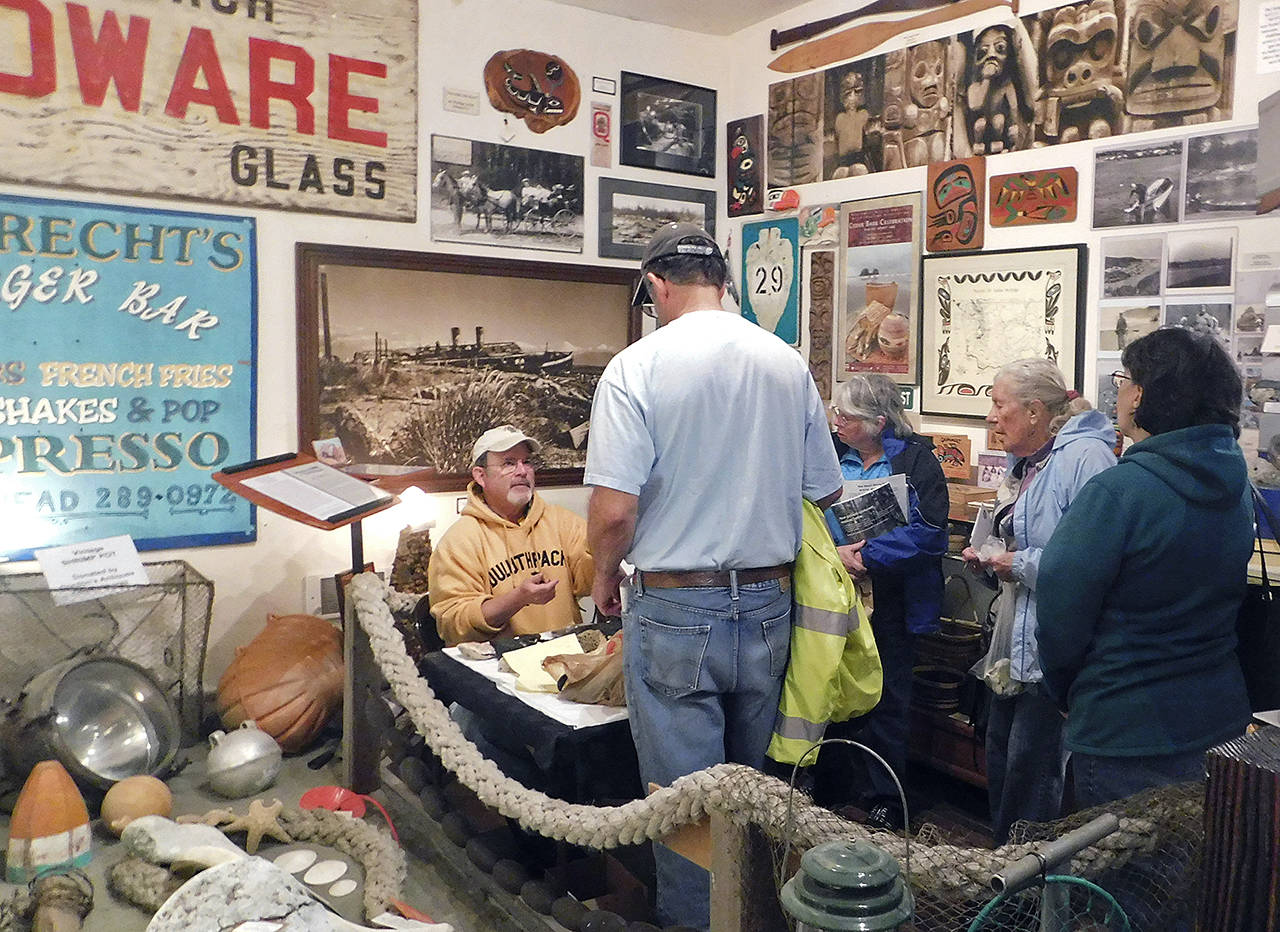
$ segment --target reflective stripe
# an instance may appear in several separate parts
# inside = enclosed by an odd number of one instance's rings
[[[794,615],[794,624],[798,627],[830,635],[845,636],[858,627],[858,617],[856,613],[834,611],[796,603]]]
[[[803,740],[812,743],[822,739],[827,726],[827,722],[817,723],[811,722],[799,717],[791,716],[785,716],[778,714],[775,724],[774,734],[784,739]]]

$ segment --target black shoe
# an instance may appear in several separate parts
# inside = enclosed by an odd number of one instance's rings
[[[901,808],[895,803],[880,801],[872,804],[869,808],[864,823],[868,827],[882,831],[897,832],[902,831],[905,826],[905,822]]]

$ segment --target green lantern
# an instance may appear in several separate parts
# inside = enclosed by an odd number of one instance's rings
[[[912,917],[913,900],[896,861],[879,847],[864,840],[827,842],[808,850],[801,858],[800,870],[783,887],[781,899],[784,910],[797,924],[797,932],[873,932],[896,929]]]

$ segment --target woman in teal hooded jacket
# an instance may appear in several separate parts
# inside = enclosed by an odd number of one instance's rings
[[[1205,750],[1244,731],[1251,713],[1236,652],[1235,620],[1247,586],[1247,566],[1253,547],[1253,511],[1246,465],[1236,440],[1243,382],[1230,358],[1214,339],[1177,328],[1156,331],[1126,347],[1114,380],[1118,389],[1117,418],[1121,431],[1134,442],[1115,467],[1091,479],[1079,493],[1042,553],[1038,594],[1040,663],[1049,693],[1067,713],[1066,734],[1078,807],[1084,808],[1131,795],[1146,788],[1202,779]]]

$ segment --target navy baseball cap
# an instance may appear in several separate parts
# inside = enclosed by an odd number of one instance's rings
[[[716,257],[722,262],[726,261],[715,241],[698,225],[688,222],[669,222],[660,227],[653,235],[643,251],[641,263],[641,272],[633,294],[632,307],[653,304],[643,271],[655,261],[672,256]]]

